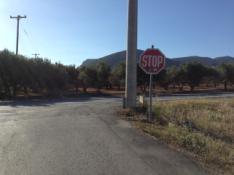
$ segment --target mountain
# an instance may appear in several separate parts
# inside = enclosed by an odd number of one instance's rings
[[[111,68],[115,67],[118,63],[123,62],[126,58],[125,59],[126,55],[126,51],[122,51],[120,52],[114,53],[110,55],[97,59],[88,59],[82,63],[82,66],[86,66],[88,67],[96,65],[99,62],[106,62]],[[140,54],[140,52],[139,50],[137,54],[141,55]]]
[[[234,57],[230,57],[228,56],[213,58],[205,57],[193,56],[189,56],[190,57],[171,58],[173,59],[168,58],[166,59],[166,63],[167,67],[173,66],[180,66],[180,65],[189,63],[194,62],[199,62],[207,66],[216,66],[220,65],[224,63],[230,63],[234,64]],[[105,62],[112,68],[113,68],[120,63],[125,61],[126,59],[126,51],[122,51],[120,52],[114,53],[110,55],[106,56],[96,59],[88,59],[83,62],[81,66],[85,66],[90,67],[94,66],[99,62]],[[139,59],[140,56],[143,52],[143,50],[137,50],[137,55]]]
[[[205,65],[210,66],[214,65],[213,64],[213,59],[208,57],[191,56],[187,57],[175,58],[172,59],[180,64],[178,65],[185,64],[193,62],[198,62]]]
[[[215,65],[219,65],[224,63],[228,63],[233,64],[234,62],[234,58],[229,56],[226,56],[222,57],[218,57],[214,59],[214,63]]]

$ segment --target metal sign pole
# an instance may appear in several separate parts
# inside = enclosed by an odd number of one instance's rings
[[[154,49],[154,48],[153,44],[151,49],[148,49],[140,56],[139,65],[141,68],[145,73],[150,75],[149,90],[149,104],[147,105],[148,107],[148,114],[147,116],[150,123],[153,119],[152,112],[153,109],[152,108],[152,83],[153,75],[156,75],[160,73],[165,67],[166,62],[166,58],[164,54],[158,49]]]
[[[149,108],[149,121],[152,121],[152,80],[153,74],[150,74],[150,78],[149,91],[149,99],[150,97],[149,101],[150,99]]]

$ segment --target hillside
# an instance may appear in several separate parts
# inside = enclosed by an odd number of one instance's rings
[[[176,66],[180,66],[180,65],[192,62],[199,62],[207,66],[216,66],[220,65],[224,63],[233,63],[234,65],[234,57],[227,56],[214,58],[204,57],[194,56],[190,56],[188,57],[171,58],[167,58],[166,63],[168,68],[169,67],[174,65]],[[126,51],[122,51],[120,52],[114,53],[110,55],[106,56],[96,59],[88,59],[83,62],[81,66],[85,66],[90,67],[94,66],[99,62],[105,62],[112,68],[113,68],[121,62],[124,62],[126,58]],[[137,52],[138,58],[143,52],[142,50],[138,50]]]

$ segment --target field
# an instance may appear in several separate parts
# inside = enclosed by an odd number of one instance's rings
[[[134,121],[135,126],[141,129],[145,132],[167,143],[174,148],[185,152],[192,156],[196,160],[202,164],[211,175],[222,174],[229,175],[234,174],[234,99],[202,99],[197,100],[182,100],[157,102],[154,106],[155,123],[149,123],[139,119]]]

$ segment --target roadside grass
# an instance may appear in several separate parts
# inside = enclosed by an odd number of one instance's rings
[[[135,120],[134,122],[135,126],[141,129],[145,132],[169,144],[181,149],[181,148],[193,154],[195,158],[201,162],[208,169],[209,173],[214,175],[219,174],[229,175],[234,174],[234,99],[200,99],[196,100],[188,100],[166,101],[157,102],[154,106],[155,121],[151,124],[141,120]]]

